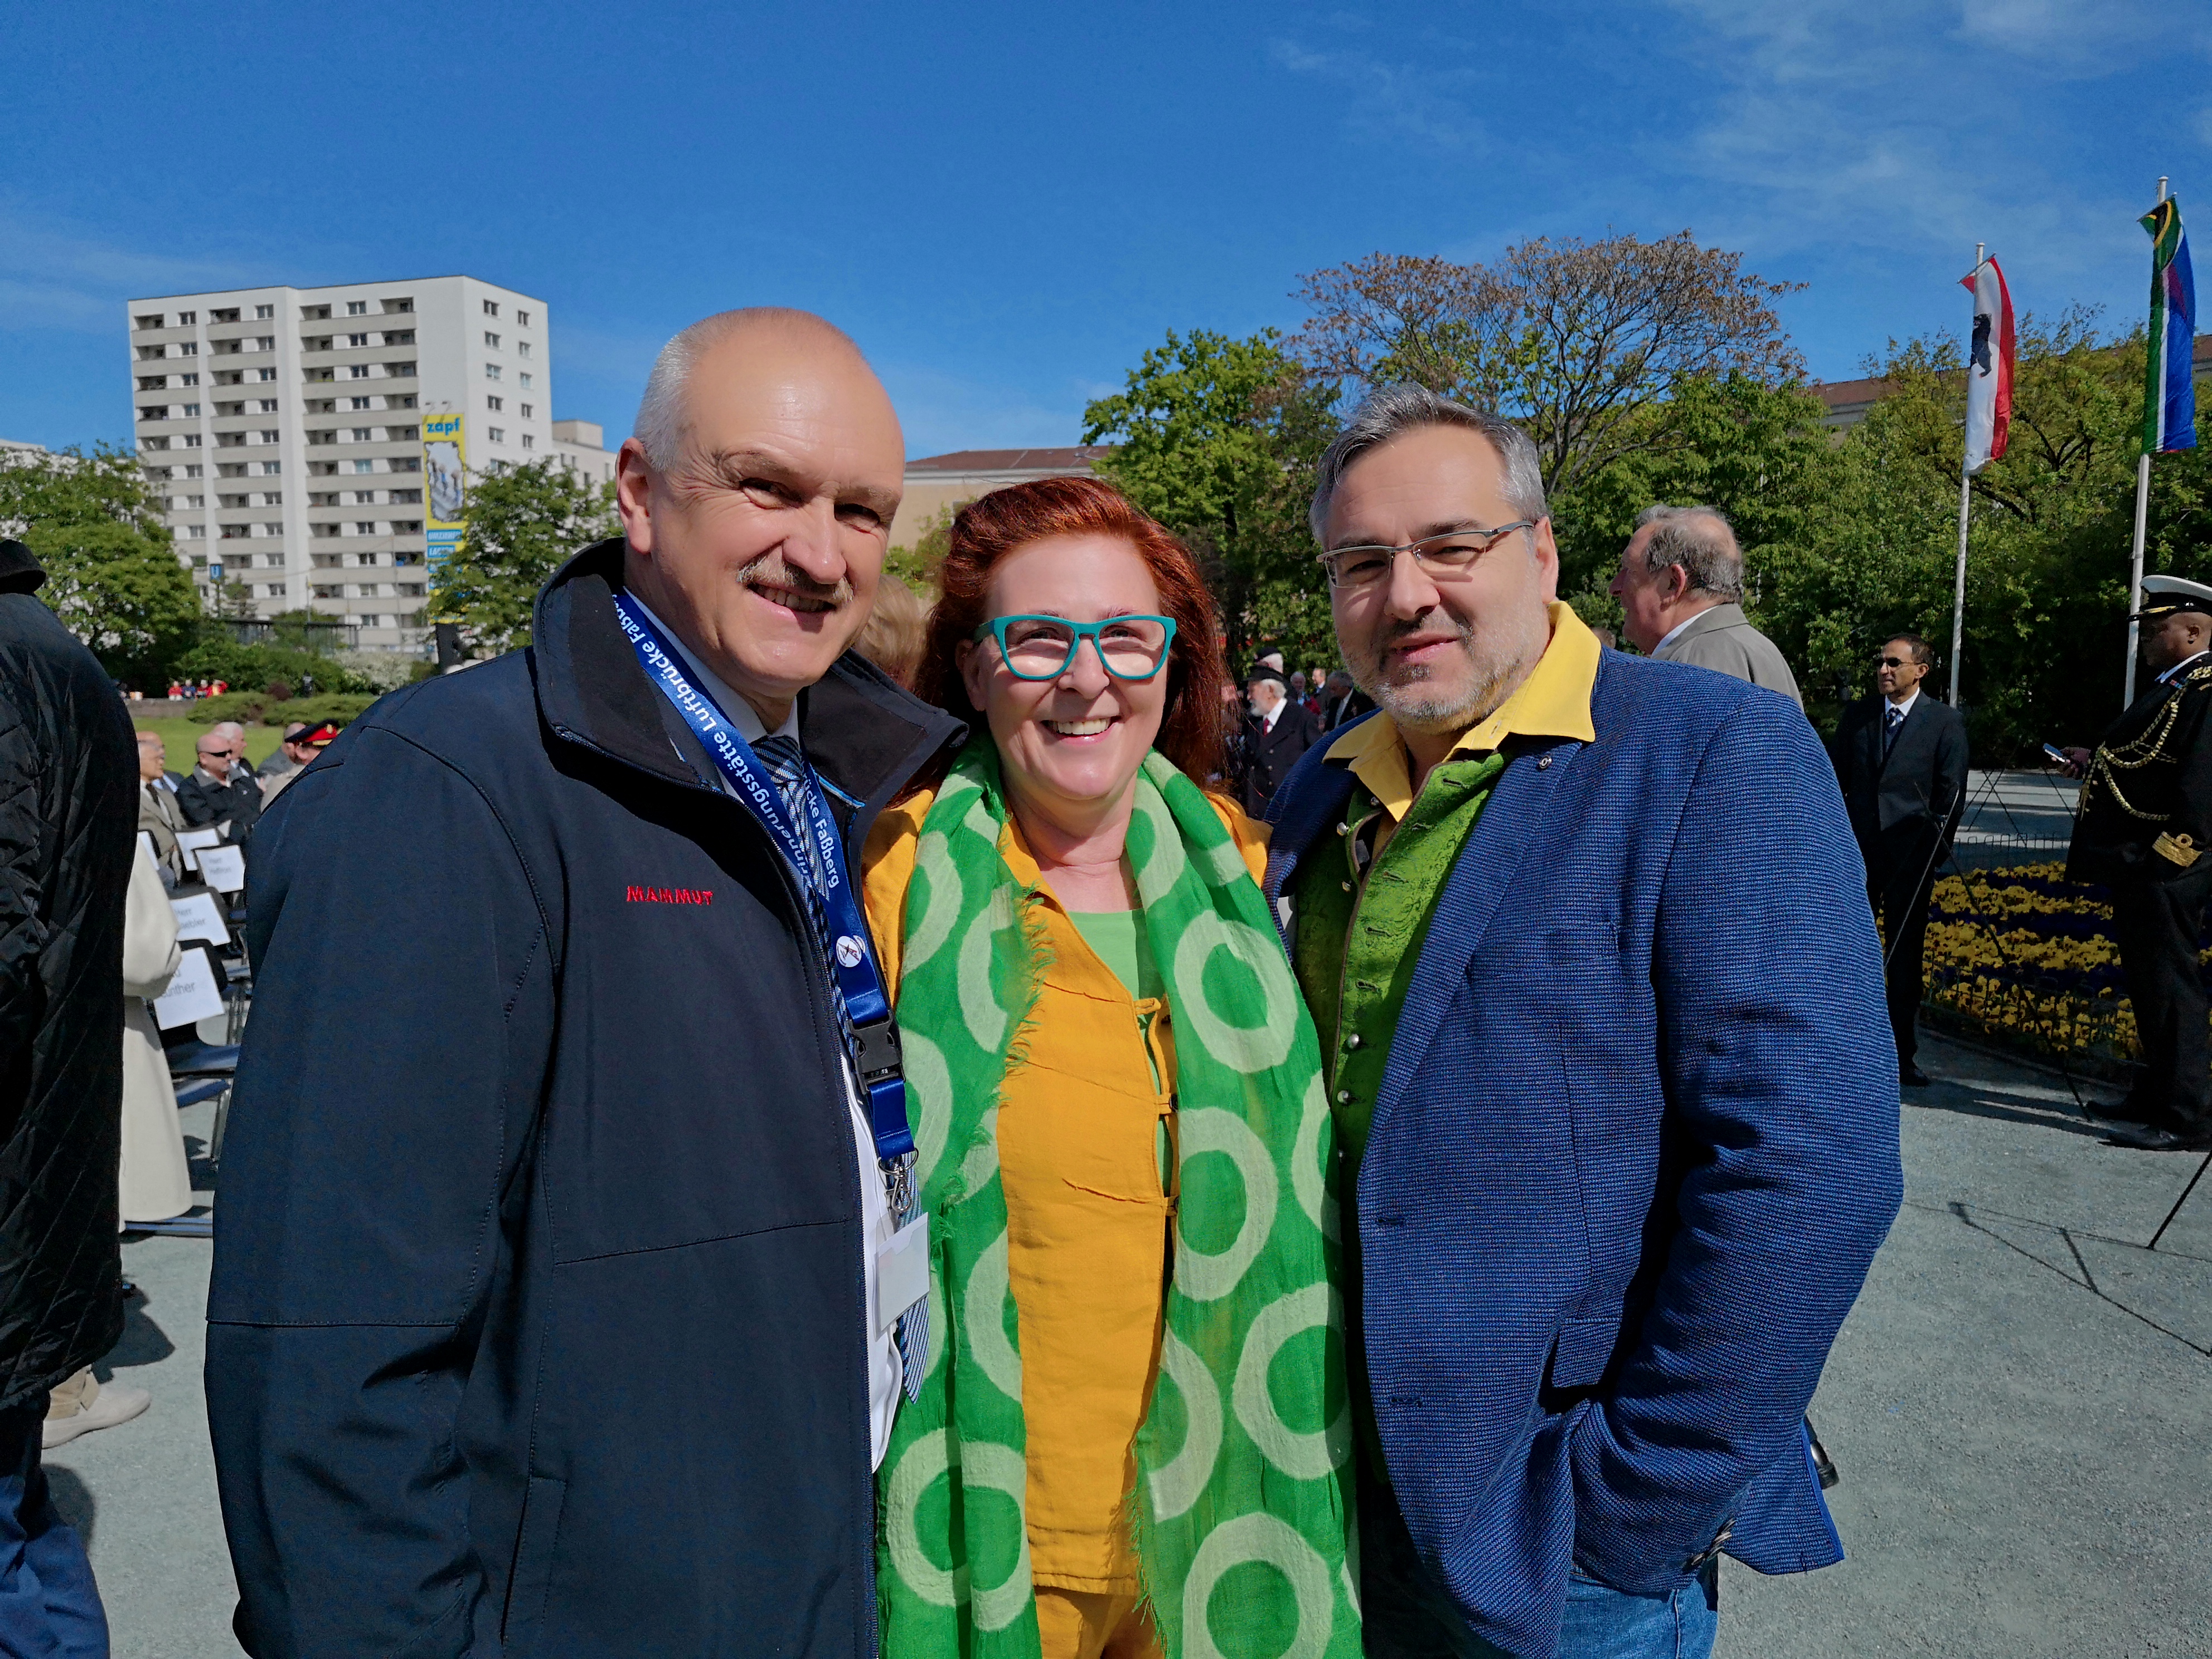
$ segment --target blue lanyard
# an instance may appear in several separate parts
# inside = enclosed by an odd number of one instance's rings
[[[803,887],[820,896],[834,937],[829,943],[836,982],[855,1039],[854,1061],[868,1098],[872,1130],[878,1158],[888,1163],[910,1153],[915,1146],[908,1121],[897,1033],[863,918],[854,897],[838,833],[808,769],[804,793],[807,819],[804,830],[793,820],[775,781],[711,699],[694,689],[653,626],[623,593],[612,595],[621,623],[647,672],[687,724],[702,739],[744,805],[770,833]],[[820,856],[820,876],[808,850],[809,834]]]

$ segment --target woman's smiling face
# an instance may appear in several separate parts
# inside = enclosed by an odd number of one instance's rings
[[[970,701],[985,715],[998,749],[1010,793],[1018,804],[1073,829],[1125,794],[1158,733],[1165,709],[1170,674],[1166,666],[1147,681],[1125,680],[1109,674],[1091,640],[1083,640],[1066,668],[1049,680],[1023,680],[1008,670],[994,640],[988,637],[960,646],[959,666]],[[1104,533],[1050,537],[1020,548],[997,564],[987,602],[985,616],[1042,615],[1087,623],[1115,617],[1159,615],[1161,599],[1147,563],[1127,540]]]

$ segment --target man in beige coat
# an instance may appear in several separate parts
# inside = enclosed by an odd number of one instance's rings
[[[1777,647],[1749,623],[1741,605],[1743,590],[1742,557],[1727,518],[1712,507],[1653,506],[1643,511],[1609,590],[1624,605],[1624,634],[1638,650],[1658,659],[1686,662],[1781,692],[1802,706],[1802,700],[1790,670]]]
[[[178,925],[155,864],[142,848],[134,854],[126,908],[122,962],[124,1004],[122,1117],[119,1176],[121,1222],[166,1220],[184,1212],[192,1204],[189,1167],[163,1047],[149,1002],[162,994],[181,963]],[[52,1389],[41,1449],[52,1449],[83,1435],[130,1420],[147,1411],[151,1397],[148,1390],[100,1382],[87,1366]]]

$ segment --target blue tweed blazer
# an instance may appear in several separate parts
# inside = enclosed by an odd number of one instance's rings
[[[1414,1543],[1478,1633],[1516,1656],[1553,1651],[1570,1571],[1646,1593],[1676,1588],[1725,1527],[1727,1552],[1764,1573],[1808,1571],[1842,1559],[1802,1436],[1802,1418],[1834,1338],[1901,1203],[1899,1080],[1863,871],[1830,763],[1801,711],[1784,696],[1705,670],[1604,652],[1593,692],[1594,741],[1510,739],[1511,760],[1443,890],[1394,1042],[1358,1184],[1366,1358],[1389,1472]],[[1291,893],[1301,859],[1330,849],[1352,777],[1322,745],[1309,752],[1274,798],[1269,899]]]

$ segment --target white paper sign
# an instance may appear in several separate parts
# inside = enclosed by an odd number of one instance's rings
[[[244,854],[240,848],[228,847],[212,847],[201,849],[197,854],[199,870],[210,886],[222,893],[237,893],[245,886]]]
[[[198,868],[198,852],[201,849],[218,846],[222,838],[220,829],[214,827],[178,831],[176,837],[185,869],[191,870]]]
[[[218,945],[228,944],[229,936],[220,906],[212,894],[200,893],[169,901],[177,919],[180,940],[204,939]]]
[[[224,1012],[218,975],[206,951],[198,948],[183,951],[179,966],[166,993],[152,1004],[157,1024],[166,1030]]]

